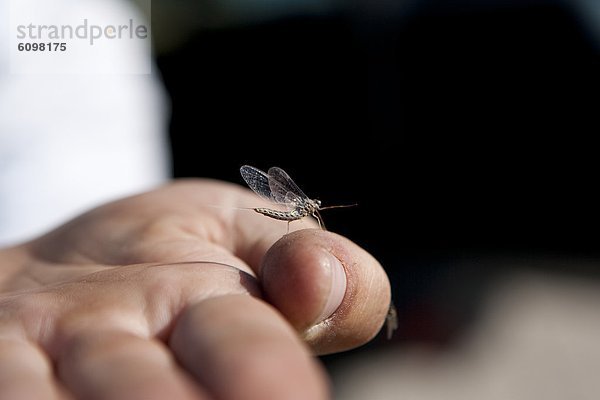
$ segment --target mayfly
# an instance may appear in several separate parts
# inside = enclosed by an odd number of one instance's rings
[[[240,168],[240,172],[244,180],[253,191],[261,197],[274,203],[284,205],[288,211],[283,211],[266,208],[252,208],[256,212],[269,217],[280,220],[287,221],[289,231],[289,222],[298,220],[310,215],[316,218],[321,228],[325,229],[324,221],[318,211],[328,208],[348,207],[346,206],[339,206],[321,207],[321,200],[310,199],[295,183],[283,169],[276,167],[271,167],[267,173],[251,166],[245,165]]]

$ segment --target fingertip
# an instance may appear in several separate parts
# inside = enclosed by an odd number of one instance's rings
[[[260,279],[268,300],[280,310],[295,329],[299,331],[303,331],[331,315],[341,305],[346,289],[345,272],[341,263],[321,244],[313,240],[301,231],[297,231],[283,237],[271,247],[265,256],[260,272]],[[334,279],[339,283],[335,289],[333,283]]]
[[[349,349],[365,343],[374,337],[379,331],[385,320],[390,299],[390,286],[386,275],[380,264],[367,252],[349,240],[337,234],[320,230],[303,230],[291,233],[280,239],[267,253],[263,261],[260,277],[263,288],[268,300],[282,312],[295,329],[300,332],[316,353],[322,354]]]

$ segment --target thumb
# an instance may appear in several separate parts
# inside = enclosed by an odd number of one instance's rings
[[[311,229],[307,229],[287,234],[273,245],[265,255],[259,274],[266,299],[280,310],[294,328],[302,334],[307,342],[318,355],[345,350],[364,344],[377,334],[385,320],[390,300],[390,287],[388,279],[380,264],[368,253],[346,238],[330,232]]]

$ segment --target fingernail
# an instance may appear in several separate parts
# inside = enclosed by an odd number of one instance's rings
[[[338,309],[342,302],[345,295],[347,283],[345,270],[338,258],[326,251],[324,251],[324,255],[322,263],[323,268],[328,269],[331,283],[327,300],[321,313],[317,319],[318,323],[328,318]]]

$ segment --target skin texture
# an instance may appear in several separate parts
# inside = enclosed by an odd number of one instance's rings
[[[19,246],[0,250],[0,399],[214,399],[218,400],[273,399],[329,399],[329,383],[314,355],[346,350],[367,342],[382,328],[390,298],[389,282],[382,268],[372,256],[344,237],[317,229],[314,221],[293,222],[287,235],[287,224],[265,217],[243,207],[270,206],[245,189],[233,184],[207,180],[178,181],[151,192],[114,202],[90,211],[42,237]],[[333,276],[326,260],[332,256],[343,265],[343,291],[330,315],[323,315]]]

